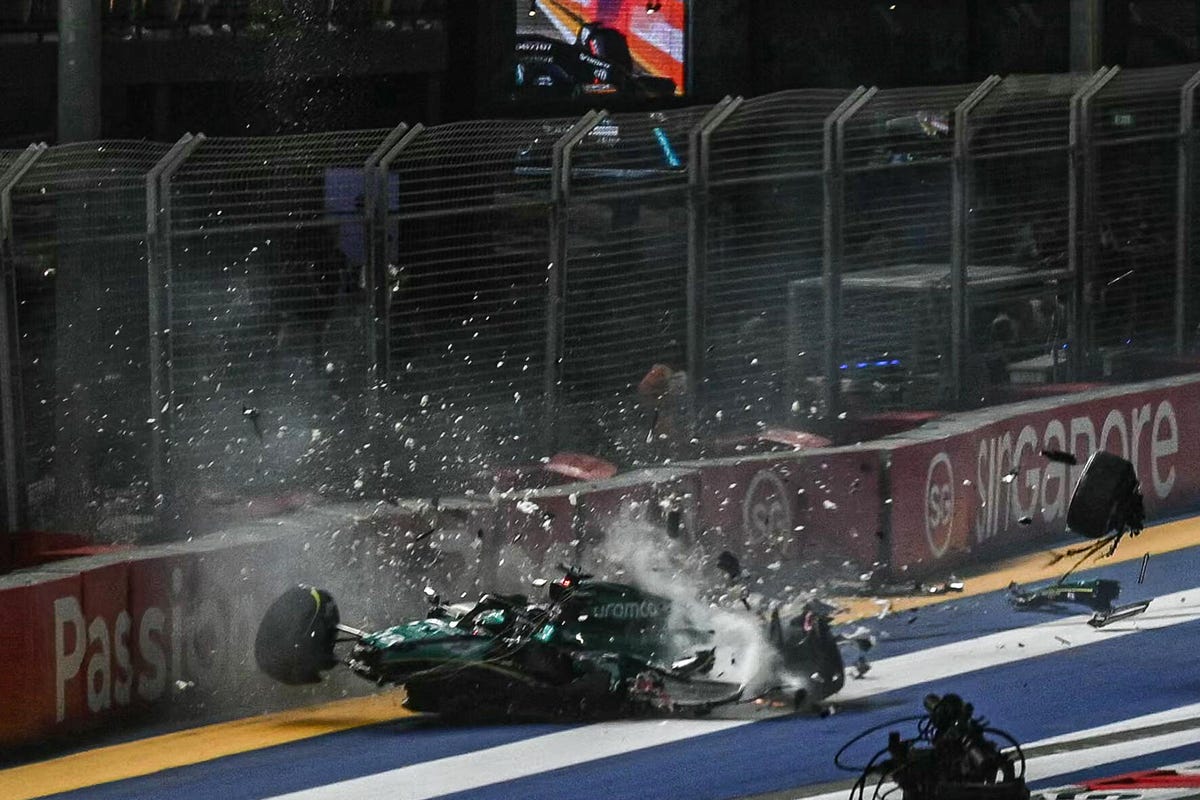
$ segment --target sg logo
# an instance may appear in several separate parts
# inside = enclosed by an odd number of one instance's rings
[[[940,451],[931,461],[927,473],[925,492],[925,531],[930,550],[935,557],[942,557],[949,548],[952,539],[955,493],[953,471],[948,454]]]

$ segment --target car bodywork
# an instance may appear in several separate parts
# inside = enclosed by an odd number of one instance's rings
[[[561,579],[541,583],[548,590],[544,603],[533,604],[523,595],[486,594],[473,604],[444,604],[434,596],[427,616],[375,631],[361,631],[341,624],[336,603],[327,592],[306,585],[290,588],[268,609],[258,631],[255,652],[260,669],[287,685],[318,682],[322,673],[342,663],[363,679],[382,685],[404,685],[408,709],[458,718],[489,719],[608,717],[652,712],[703,713],[746,697],[748,687],[714,672],[716,646],[712,631],[676,612],[670,599],[629,584],[599,580],[571,568]],[[803,675],[801,684],[787,687],[789,701],[802,708],[837,692],[845,681],[838,640],[830,628],[827,608],[813,601],[794,614],[781,615],[776,608],[761,625],[781,674]],[[336,655],[338,645],[349,648],[348,654]]]

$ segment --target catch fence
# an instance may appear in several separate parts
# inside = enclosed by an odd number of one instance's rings
[[[133,538],[197,530],[214,508],[297,492],[382,497],[492,488],[496,472],[569,448],[626,464],[716,453],[728,437],[769,423],[826,432],[839,417],[979,406],[1057,383],[1150,377],[1188,364],[1197,346],[1196,65],[1146,70],[1103,69],[1094,74],[991,77],[978,85],[906,89],[803,90],[663,112],[590,112],[579,118],[472,122],[252,139],[186,137],[175,143],[103,142],[0,152],[0,372],[4,528],[103,529]]]

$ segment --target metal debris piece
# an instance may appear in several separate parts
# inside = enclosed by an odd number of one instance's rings
[[[1041,450],[1041,455],[1049,460],[1073,466],[1078,464],[1077,458],[1073,454],[1063,451],[1048,449]]]
[[[1061,604],[1068,603],[1080,604],[1099,612],[1106,613],[1112,610],[1112,603],[1120,595],[1120,582],[1103,578],[1084,581],[1061,581],[1045,586],[1027,590],[1014,582],[1008,586],[1008,600],[1018,610],[1038,610],[1045,611],[1064,610]]]
[[[1137,582],[1139,585],[1144,583],[1147,568],[1150,556],[1150,553],[1145,553],[1141,562]]]
[[[1147,610],[1151,600],[1147,600],[1116,607],[1107,612],[1098,612],[1087,622],[1092,628],[1102,628],[1112,623],[1124,620],[1139,615]]]
[[[262,442],[264,438],[260,420],[260,412],[256,409],[243,404],[242,409],[243,417],[247,419],[251,424],[253,430],[258,440]]]

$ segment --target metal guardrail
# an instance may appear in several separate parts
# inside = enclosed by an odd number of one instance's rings
[[[1197,349],[1196,94],[1200,73],[1193,67],[990,78],[978,85],[896,90],[805,90],[656,113],[590,113],[579,119],[486,121],[255,139],[184,138],[177,143],[111,142],[0,152],[0,360],[5,528],[84,526],[141,532],[195,527],[187,508],[285,488],[364,497],[463,488],[484,471],[573,447],[628,463],[702,453],[712,433],[771,421],[818,427],[837,414],[978,406],[1019,383],[1141,376],[1150,361],[1189,355]]]

